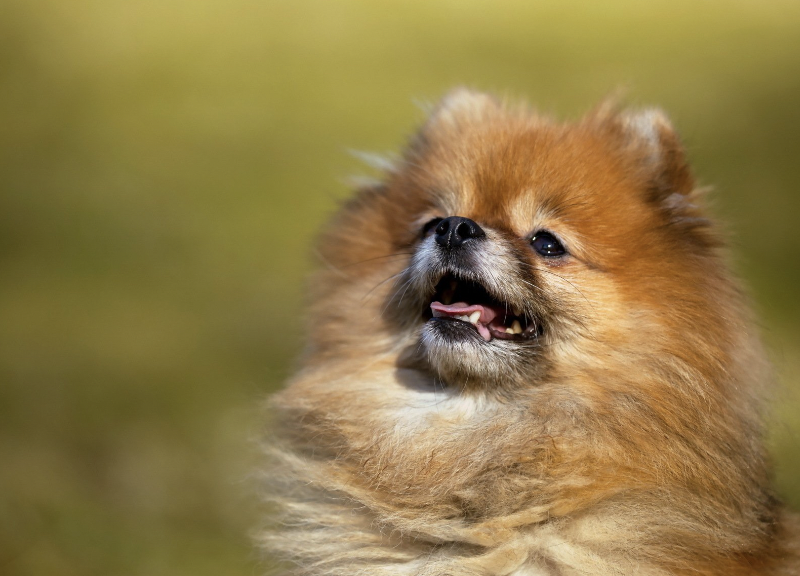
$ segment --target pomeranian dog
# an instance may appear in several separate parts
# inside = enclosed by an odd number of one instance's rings
[[[291,575],[454,576],[800,574],[794,521],[774,497],[763,439],[763,406],[770,375],[745,299],[728,269],[721,236],[707,216],[677,135],[660,110],[628,111],[604,104],[577,123],[565,124],[463,88],[447,95],[380,182],[359,190],[329,225],[318,246],[323,265],[313,278],[308,341],[300,371],[274,400],[267,491],[275,512],[260,540]]]

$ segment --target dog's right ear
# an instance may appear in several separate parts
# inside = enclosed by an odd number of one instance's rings
[[[674,128],[664,112],[656,108],[642,110],[624,111],[617,116],[617,121],[626,138],[628,147],[637,154],[642,169],[649,174],[652,187],[651,191],[657,201],[663,201],[672,194],[689,195],[694,189],[694,182],[684,148]]]
[[[417,134],[411,146],[418,150],[423,149],[440,137],[452,137],[468,127],[486,120],[501,109],[501,103],[491,95],[471,89],[460,87],[450,91],[434,106],[427,120]]]
[[[500,103],[492,96],[485,93],[462,87],[449,91],[435,107],[425,127],[445,127],[456,128],[466,122],[473,122],[483,119],[492,112],[500,108]]]

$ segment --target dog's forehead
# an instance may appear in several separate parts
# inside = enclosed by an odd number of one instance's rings
[[[567,132],[555,135],[549,132],[528,131],[520,134],[505,134],[502,140],[485,139],[465,153],[457,149],[448,162],[438,162],[439,183],[435,188],[436,203],[443,214],[465,216],[488,224],[493,222],[523,233],[538,223],[555,218],[581,220],[602,217],[602,213],[631,200],[624,192],[627,185],[614,160],[597,142]]]
[[[522,231],[527,230],[533,223],[551,219],[558,216],[564,216],[570,205],[565,194],[556,192],[544,186],[537,186],[533,184],[510,185],[503,188],[500,194],[467,181],[438,193],[436,203],[440,213],[444,215],[456,215],[468,217],[479,222]]]

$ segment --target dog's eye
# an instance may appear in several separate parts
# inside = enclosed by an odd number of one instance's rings
[[[531,239],[531,243],[534,249],[541,255],[547,257],[558,257],[566,254],[566,250],[560,242],[551,234],[545,231],[538,231]]]
[[[422,228],[421,233],[423,238],[427,237],[432,231],[443,219],[439,217],[436,217],[427,222]]]

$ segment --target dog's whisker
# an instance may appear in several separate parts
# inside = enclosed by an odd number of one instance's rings
[[[379,260],[398,257],[403,257],[413,255],[413,252],[399,252],[370,258],[345,264],[340,267],[342,269],[351,267]]]
[[[371,294],[378,288],[384,284],[402,275],[406,271],[402,271],[388,277],[377,284],[370,289],[362,298],[362,302],[368,299]]]
[[[556,277],[570,285],[571,289],[572,288],[581,295],[590,307],[594,309],[594,305],[592,303],[575,284],[568,280],[562,276],[544,268],[536,267],[531,266],[531,269],[540,272],[549,274]]]

